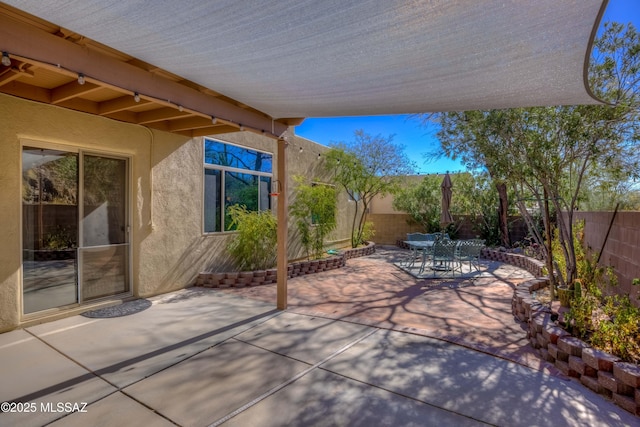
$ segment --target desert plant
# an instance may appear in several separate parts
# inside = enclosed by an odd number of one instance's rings
[[[354,133],[355,139],[350,143],[332,143],[332,148],[324,155],[326,168],[333,176],[334,183],[343,188],[354,203],[351,238],[351,244],[355,249],[363,240],[363,233],[372,200],[378,195],[383,196],[390,193],[398,184],[398,178],[413,171],[413,165],[404,152],[404,147],[393,143],[393,134],[386,138],[367,134],[363,130],[359,130]]]
[[[275,265],[277,241],[277,219],[269,210],[257,211],[250,211],[243,205],[234,205],[229,207],[227,211],[231,219],[232,225],[236,231],[235,235],[228,245],[228,249],[237,266],[241,270],[258,270],[271,268]]]
[[[583,284],[579,281],[574,284],[574,289],[579,287],[580,291],[575,294],[571,301],[570,309],[566,316],[566,320],[571,327],[573,334],[581,338],[587,338],[594,329],[594,315],[600,305],[602,294],[599,288],[592,283],[588,284]]]
[[[293,178],[296,184],[294,201],[289,208],[289,212],[294,219],[300,236],[301,242],[306,251],[307,257],[320,258],[323,254],[326,236],[337,226],[336,213],[337,205],[335,187],[323,184],[307,183],[305,177],[297,176]]]
[[[599,349],[610,353],[624,360],[636,363],[640,362],[640,309],[632,304],[630,296],[617,294],[613,291],[619,283],[612,267],[604,267],[597,264],[597,254],[588,254],[585,250],[583,243],[584,231],[584,223],[577,223],[574,229],[577,273],[579,279],[575,280],[573,284],[574,297],[571,302],[571,307],[567,315],[567,321],[574,334],[582,338],[588,339],[592,346]],[[640,283],[635,279],[632,283],[636,287]],[[609,287],[607,294],[602,291]]]
[[[604,299],[602,307],[603,316],[595,322],[595,327],[591,339],[591,344],[595,347],[608,352],[622,359],[636,363],[640,363],[640,309],[636,307],[632,304],[628,295],[606,295]]]
[[[370,221],[368,221],[364,224],[362,236],[362,240],[359,244],[364,244],[367,242],[371,241],[372,239],[375,235],[375,230],[374,223]]]

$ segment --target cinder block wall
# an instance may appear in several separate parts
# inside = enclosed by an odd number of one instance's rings
[[[424,232],[424,228],[417,224],[409,225],[407,221],[410,215],[397,213],[399,214],[369,214],[366,220],[374,223],[375,230],[375,234],[372,240],[377,244],[382,245],[395,245],[397,240],[403,240],[407,233],[418,232]]]
[[[619,293],[630,293],[636,305],[640,305],[639,287],[631,285],[633,278],[640,278],[640,212],[631,211],[619,212],[615,216],[608,239],[605,244],[606,234],[615,212],[584,212],[576,211],[574,215],[574,221],[585,219],[585,242],[588,248],[596,253],[603,251],[600,262],[601,266],[611,266],[615,268],[619,281]]]
[[[376,233],[372,240],[378,244],[387,245],[389,244],[394,245],[399,240],[403,240],[407,233],[418,232],[424,232],[424,229],[419,225],[415,224],[409,225],[408,220],[410,218],[408,214],[400,213],[385,213],[381,214],[368,214],[367,221],[373,221]],[[510,216],[509,220],[512,243],[521,240],[527,235],[526,224],[519,218]],[[457,239],[467,239],[476,238],[478,234],[473,228],[474,218],[466,216],[463,219],[457,234]]]

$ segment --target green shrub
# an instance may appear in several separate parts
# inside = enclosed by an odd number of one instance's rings
[[[595,347],[608,352],[624,360],[636,363],[640,363],[640,331],[639,327],[640,315],[640,311],[637,307],[633,306],[628,295],[613,295],[604,297],[604,304],[602,307],[604,317],[595,323],[595,328],[591,337],[591,344]]]
[[[362,240],[359,244],[365,244],[370,241],[372,240],[375,235],[375,230],[374,223],[370,221],[366,221],[364,225],[362,235]]]
[[[236,234],[228,245],[228,249],[237,266],[241,270],[260,270],[275,267],[277,251],[277,219],[269,210],[259,211],[248,211],[246,206],[234,205],[227,209],[232,225],[236,230]]]
[[[295,199],[288,209],[295,221],[302,244],[305,249],[307,256],[317,259],[323,257],[325,240],[328,234],[335,229],[337,224],[336,217],[337,204],[335,188],[329,185],[319,184],[307,184],[305,177],[297,176],[293,178],[296,183]]]

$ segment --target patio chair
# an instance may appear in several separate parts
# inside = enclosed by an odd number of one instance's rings
[[[455,256],[458,262],[459,270],[462,275],[462,267],[464,262],[468,263],[469,268],[469,272],[471,272],[473,267],[476,271],[480,271],[479,264],[479,259],[481,252],[485,245],[484,241],[476,239],[472,239],[470,240],[463,240],[459,242],[455,252]]]
[[[440,237],[437,233],[432,233],[428,234],[424,234],[423,241],[432,243],[421,248],[421,252],[422,258],[420,269],[418,274],[421,274],[424,270],[426,263],[433,258],[433,247]]]
[[[455,253],[457,245],[457,241],[447,239],[443,239],[435,242],[433,246],[432,259],[432,263],[430,267],[433,271],[433,275],[435,276],[437,271],[450,271],[454,277],[455,275],[457,261],[455,257]]]
[[[411,253],[405,264],[408,268],[412,268],[415,263],[415,259],[424,259],[423,254],[425,248],[410,245]],[[430,241],[434,239],[433,235],[422,233],[417,232],[415,233],[407,233],[407,242],[420,241]]]

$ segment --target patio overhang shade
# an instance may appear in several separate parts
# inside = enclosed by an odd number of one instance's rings
[[[586,70],[592,39],[607,1],[602,0],[543,0],[529,1],[479,0],[475,1],[449,0],[383,1],[301,0],[221,1],[70,0],[62,2],[43,2],[39,0],[4,0],[9,4],[207,88],[255,109],[274,119],[337,116],[392,114],[552,105],[597,104],[586,85]]]

